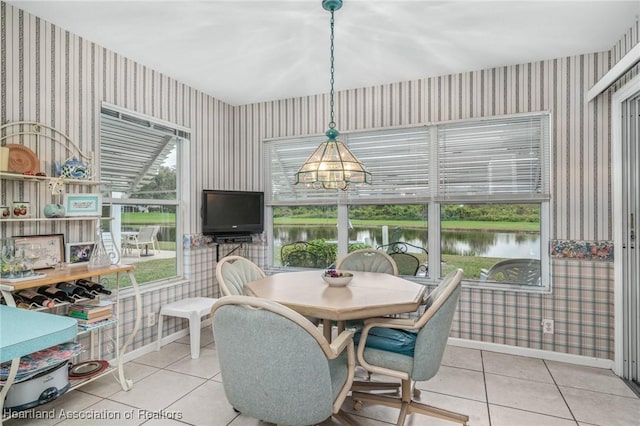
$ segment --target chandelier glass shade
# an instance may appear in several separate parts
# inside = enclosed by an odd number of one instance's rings
[[[364,166],[346,146],[338,140],[339,132],[335,129],[334,112],[334,12],[342,7],[342,0],[323,0],[322,4],[323,8],[331,13],[330,28],[331,32],[330,67],[331,76],[330,81],[331,88],[330,93],[330,119],[329,128],[325,133],[327,140],[320,145],[303,164],[296,173],[296,184],[303,184],[310,187],[321,189],[334,189],[347,190],[351,184],[371,184],[371,174],[367,172]]]

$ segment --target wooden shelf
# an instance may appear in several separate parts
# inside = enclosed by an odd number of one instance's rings
[[[53,180],[57,180],[60,178],[48,176],[40,176],[26,175],[18,173],[4,172],[0,172],[0,179],[15,180],[30,182],[48,182]],[[92,180],[74,179],[61,179],[62,182],[66,184],[74,184],[83,185],[96,186],[101,184],[101,182]]]
[[[66,281],[74,281],[78,279],[121,272],[131,271],[135,269],[135,265],[126,265],[113,265],[105,267],[95,268],[90,269],[86,266],[78,267],[69,267],[61,269],[44,269],[39,271],[45,273],[45,276],[37,279],[17,282],[8,282],[0,280],[0,289],[7,291],[13,291],[37,287],[54,284]]]
[[[32,218],[12,218],[0,219],[0,222],[28,222],[51,221],[67,221],[90,220],[96,220],[101,219],[108,220],[112,220],[112,218],[103,218],[100,216],[67,216],[69,217],[53,218],[40,217]]]

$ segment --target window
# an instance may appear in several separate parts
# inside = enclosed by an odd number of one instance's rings
[[[361,245],[383,249],[391,254],[395,250],[407,250],[418,257],[422,268],[415,274],[437,279],[456,266],[464,269],[467,283],[500,288],[514,288],[538,291],[549,288],[548,230],[550,190],[549,163],[549,114],[525,114],[510,116],[444,123],[425,126],[347,133],[340,137],[373,175],[373,185],[353,188],[346,192],[320,191],[292,184],[297,168],[324,138],[309,137],[265,141],[265,178],[272,183],[266,191],[266,202],[280,231],[297,223],[276,216],[279,206],[304,206],[313,218],[314,206],[335,207],[336,221],[337,231],[337,252],[339,256]],[[493,265],[513,258],[538,271],[539,280],[526,280],[497,272],[499,264],[487,275]],[[497,251],[497,246],[518,245],[518,250]],[[403,242],[403,248],[388,245]]]
[[[114,107],[104,105],[101,112],[100,172],[103,194],[103,231],[110,231],[111,244],[119,250],[121,258],[127,262],[136,264],[135,277],[140,284],[173,280],[181,275],[181,243],[184,226],[179,207],[189,193],[182,186],[180,160],[182,151],[186,149],[189,134],[177,126]]]

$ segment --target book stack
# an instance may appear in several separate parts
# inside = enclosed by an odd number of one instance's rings
[[[77,319],[80,326],[89,326],[104,321],[110,321],[113,317],[113,302],[109,301],[91,301],[91,302],[80,304],[71,304],[68,308],[68,316],[70,316]]]

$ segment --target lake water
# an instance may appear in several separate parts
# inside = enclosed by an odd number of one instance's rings
[[[540,258],[540,238],[538,233],[455,230],[441,232],[442,246],[442,253],[449,254],[503,258]],[[278,248],[283,244],[299,241],[307,241],[318,239],[333,240],[337,239],[337,231],[335,227],[324,226],[312,227],[274,226],[274,245]],[[402,229],[401,231],[388,230],[389,241],[404,241],[420,247],[428,248],[427,233],[423,230]],[[355,227],[349,231],[350,240],[366,243],[376,247],[383,243],[382,228]]]

